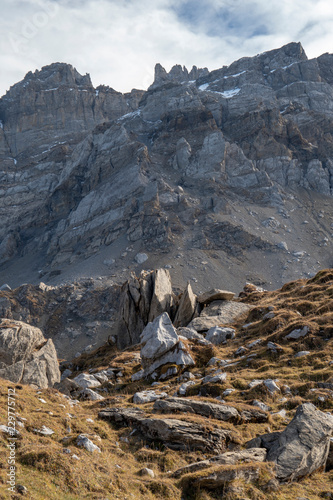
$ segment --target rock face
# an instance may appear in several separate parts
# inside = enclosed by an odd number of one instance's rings
[[[140,342],[140,335],[147,324],[165,312],[170,314],[173,308],[174,300],[170,275],[168,271],[163,269],[158,269],[152,273],[142,272],[139,278],[133,277],[126,283],[122,287],[121,295],[120,316],[117,327],[117,334],[118,344],[121,348]]]
[[[18,383],[33,384],[41,388],[53,387],[55,383],[60,382],[60,371],[56,352],[52,340],[46,340],[40,330],[24,323],[11,320],[2,319],[0,322],[0,377]]]
[[[325,467],[330,447],[330,440],[333,430],[333,417],[318,410],[310,403],[300,405],[297,410],[295,416],[283,432],[264,435],[255,439],[248,443],[248,447],[263,447],[268,450],[267,461],[272,461],[276,463],[276,477],[281,481],[293,481]]]
[[[93,88],[89,75],[81,76],[71,65],[56,63],[29,74],[0,98],[0,264],[14,267],[18,260],[23,265],[29,255],[36,255],[48,272],[105,252],[116,242],[124,241],[151,259],[152,255],[176,257],[175,248],[208,262],[202,280],[208,271],[215,280],[214,287],[243,273],[243,258],[248,259],[254,274],[268,283],[274,278],[283,284],[298,266],[305,273],[314,271],[319,260],[324,268],[331,264],[321,247],[329,244],[333,169],[332,55],[327,54],[309,61],[300,44],[292,43],[251,58],[243,58],[226,67],[211,72],[194,68],[190,72],[176,65],[168,74],[161,66],[156,66],[155,81],[148,90],[121,94],[108,87]],[[116,255],[116,266],[127,269],[135,254],[127,254],[122,262],[121,253]],[[282,234],[278,235],[271,226],[261,228],[268,212],[276,221]],[[309,208],[316,198],[325,216],[318,222],[317,211]],[[227,266],[214,266],[215,254],[222,261],[232,260],[232,274]],[[287,250],[295,257],[281,274],[273,270],[283,268]],[[184,282],[190,278],[190,260],[186,258]],[[181,275],[176,261],[174,274]],[[295,247],[295,240],[302,244],[302,249]],[[254,251],[262,255],[262,260],[254,256]],[[37,281],[37,271],[31,272]],[[304,219],[310,226],[301,225]]]

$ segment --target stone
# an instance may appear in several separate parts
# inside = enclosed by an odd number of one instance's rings
[[[197,302],[196,295],[193,293],[191,285],[188,283],[181,297],[180,301],[174,321],[175,328],[182,327],[186,327],[190,322],[193,318],[196,312],[196,304]]]
[[[73,395],[77,396],[82,389],[82,387],[73,380],[71,379],[66,378],[60,381],[60,383],[56,383],[54,384],[54,388],[58,390],[60,392],[68,396],[72,396]]]
[[[155,476],[155,474],[153,470],[148,468],[144,468],[140,470],[139,473],[142,476],[147,476],[151,478],[154,478]]]
[[[0,286],[0,291],[11,291],[11,287],[7,284],[4,284]]]
[[[0,377],[16,383],[33,384],[41,388],[53,387],[54,384],[60,381],[60,373],[58,360],[54,345],[51,339],[46,340],[40,329],[18,321],[3,319],[0,322]]]
[[[233,299],[235,295],[233,292],[217,289],[213,289],[211,290],[206,292],[200,295],[199,295],[197,299],[200,304],[205,305],[209,304],[214,301],[219,300],[227,300],[229,301]]]
[[[213,466],[222,465],[236,465],[237,463],[256,462],[264,462],[266,458],[267,452],[262,448],[251,448],[253,449],[245,450],[231,451],[218,455],[206,460],[195,462],[176,470],[171,476],[177,478],[185,474],[196,472]]]
[[[309,351],[298,351],[300,352],[296,353],[294,357],[297,358],[303,357],[308,355],[312,353]]]
[[[239,412],[234,408],[227,405],[217,404],[186,398],[179,398],[168,397],[167,399],[156,401],[154,404],[154,410],[166,413],[181,412],[198,414],[210,418],[214,418],[218,420],[225,421],[238,422],[240,418]]]
[[[225,342],[226,342],[227,339],[231,339],[235,338],[235,330],[232,328],[212,327],[214,328],[209,329],[206,335],[206,339],[210,342],[215,345],[219,345]]]
[[[270,407],[264,403],[258,400],[253,400],[252,405],[257,407],[266,412],[268,412],[270,409]]]
[[[163,313],[163,314],[147,325],[141,335],[141,357],[143,361],[143,367],[146,360],[153,360],[161,356],[176,346],[179,341],[178,335],[167,313]]]
[[[44,425],[43,425],[41,429],[34,429],[34,433],[35,432],[44,436],[50,436],[54,434],[54,432],[53,430],[49,428]]]
[[[264,380],[262,379],[256,379],[252,380],[248,385],[248,388],[251,389],[263,383]]]
[[[271,379],[267,379],[263,381],[263,383],[269,391],[269,392],[273,394],[276,392],[280,391],[280,389],[274,380]]]
[[[140,370],[131,376],[131,378],[132,382],[140,380],[144,377],[145,373],[143,369],[141,370]]]
[[[194,486],[207,489],[212,490],[218,489],[224,487],[228,483],[232,481],[238,480],[242,480],[246,483],[255,481],[259,478],[260,472],[260,468],[253,465],[246,465],[239,468],[221,468],[209,474],[209,470],[206,475],[200,475],[197,479],[193,478],[193,482]]]
[[[139,264],[142,264],[148,260],[148,255],[145,253],[138,253],[135,257],[135,262]]]
[[[212,384],[216,383],[220,384],[225,382],[227,378],[227,374],[225,373],[215,373],[217,374],[209,375],[205,376],[202,381],[203,384],[208,383],[212,383]]]
[[[205,340],[204,336],[192,328],[181,327],[176,329],[179,336],[181,336],[190,340],[198,340],[202,341]]]
[[[184,396],[185,396],[189,387],[196,385],[196,382],[192,381],[189,381],[184,383],[179,387],[178,391],[179,395]]]
[[[105,398],[96,392],[89,388],[87,388],[80,392],[80,395],[83,400],[84,399],[92,401],[101,401],[105,399]]]
[[[134,426],[147,439],[155,441],[161,441],[166,446],[175,450],[195,450],[212,453],[220,453],[225,450],[226,445],[231,438],[231,431],[215,427],[210,429],[206,426],[197,423],[168,418],[163,419],[145,418],[144,413],[137,410],[121,408],[109,408],[99,412],[99,418],[124,426]]]
[[[333,430],[333,417],[320,411],[311,403],[305,403],[297,408],[295,416],[287,426],[284,431],[263,435],[251,441],[246,445],[249,447],[263,447],[268,450],[267,461],[273,461],[276,465],[276,477],[281,482],[297,480],[318,470],[325,467],[330,447],[330,440]]]
[[[302,327],[304,328],[295,329],[287,335],[286,336],[285,338],[289,340],[297,340],[297,339],[305,337],[309,332],[309,327],[307,326]]]
[[[72,376],[72,371],[68,369],[66,369],[62,372],[61,377],[61,381],[65,379],[66,378],[68,378],[71,374]]]
[[[92,453],[96,452],[101,453],[101,452],[100,448],[91,441],[88,437],[83,434],[82,434],[80,435],[79,435],[76,442],[77,442],[77,446],[84,447],[87,451]]]
[[[167,393],[156,393],[155,391],[151,390],[146,390],[148,391],[143,391],[135,393],[133,397],[133,403],[136,404],[142,404],[156,401],[157,400],[162,398],[166,398],[168,396]]]
[[[141,335],[141,358],[145,376],[149,376],[159,368],[169,364],[173,364],[185,368],[195,364],[184,343],[180,340],[176,331],[167,313],[163,313],[162,315],[156,318],[153,322],[148,324]]]
[[[94,375],[85,373],[80,374],[72,380],[82,388],[85,389],[89,388],[89,389],[102,386],[101,385],[101,383],[96,379]]]

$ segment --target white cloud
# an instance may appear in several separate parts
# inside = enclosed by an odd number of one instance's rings
[[[331,34],[333,30],[333,5],[330,0],[270,0],[195,0],[2,0],[0,60],[2,70],[0,76],[0,95],[29,71],[57,61],[72,63],[81,73],[90,72],[94,85],[102,83],[126,92],[133,88],[145,88],[152,82],[154,65],[158,61],[168,69],[174,64],[205,66],[214,69],[245,55],[251,55],[278,47],[291,41],[301,41],[308,55],[314,57],[331,50]]]

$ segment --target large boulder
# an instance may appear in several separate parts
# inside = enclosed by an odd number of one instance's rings
[[[51,339],[46,340],[40,329],[18,321],[3,319],[0,322],[0,377],[11,381],[15,383],[20,383],[33,384],[41,388],[53,387],[55,383],[60,382],[60,371],[56,351],[53,343]]]
[[[174,325],[178,328],[179,327],[186,327],[190,322],[193,318],[196,312],[196,307],[197,299],[195,294],[193,293],[191,285],[188,283],[186,288],[184,292],[181,297],[176,316],[174,321]]]
[[[320,411],[311,403],[307,403],[299,406],[293,419],[282,433],[277,432],[260,436],[252,440],[248,444],[248,448],[257,447],[263,447],[268,450],[267,461],[271,461],[276,463],[276,478],[281,481],[293,481],[325,467],[330,447],[330,440],[333,430],[333,417]]]
[[[176,330],[173,325],[168,314],[165,312],[146,326],[141,335],[141,358],[145,376],[148,376],[158,369],[168,364],[176,365],[183,369],[195,364],[184,343],[180,340]]]

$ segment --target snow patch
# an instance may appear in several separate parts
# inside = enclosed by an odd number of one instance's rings
[[[117,121],[121,121],[128,118],[133,118],[137,116],[140,116],[141,112],[141,110],[139,109],[130,113],[128,113],[120,117]]]

